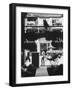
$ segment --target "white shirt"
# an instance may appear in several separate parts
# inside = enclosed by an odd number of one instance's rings
[[[28,67],[31,63],[29,60],[26,60],[25,65]]]

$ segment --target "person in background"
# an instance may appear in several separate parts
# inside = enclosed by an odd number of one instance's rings
[[[51,57],[50,52],[49,54],[47,50],[46,54],[46,58],[45,65],[49,67],[51,66],[51,62],[52,56]]]
[[[30,76],[35,76],[36,69],[37,68],[33,66],[35,65],[32,65],[30,57],[30,52],[28,52],[27,55],[26,60],[24,64],[25,65],[21,67],[23,74],[23,76],[27,76],[25,77]]]
[[[26,59],[25,64],[28,68],[29,65],[31,65],[30,54],[28,51]]]
[[[42,56],[43,56],[41,60],[41,65],[44,66],[45,64],[45,51],[42,51]]]

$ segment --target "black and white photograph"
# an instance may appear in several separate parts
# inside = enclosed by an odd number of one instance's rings
[[[22,77],[41,76],[50,76],[63,75],[63,14],[47,13],[46,14],[40,13],[21,13],[22,27],[21,36],[22,36],[21,40],[21,44],[22,52],[21,50],[22,55],[21,60],[21,75]]]
[[[19,86],[38,85],[53,84],[70,83],[70,7],[65,6],[61,6],[43,5],[25,4],[10,4],[10,69],[9,73],[10,77],[10,86]]]

